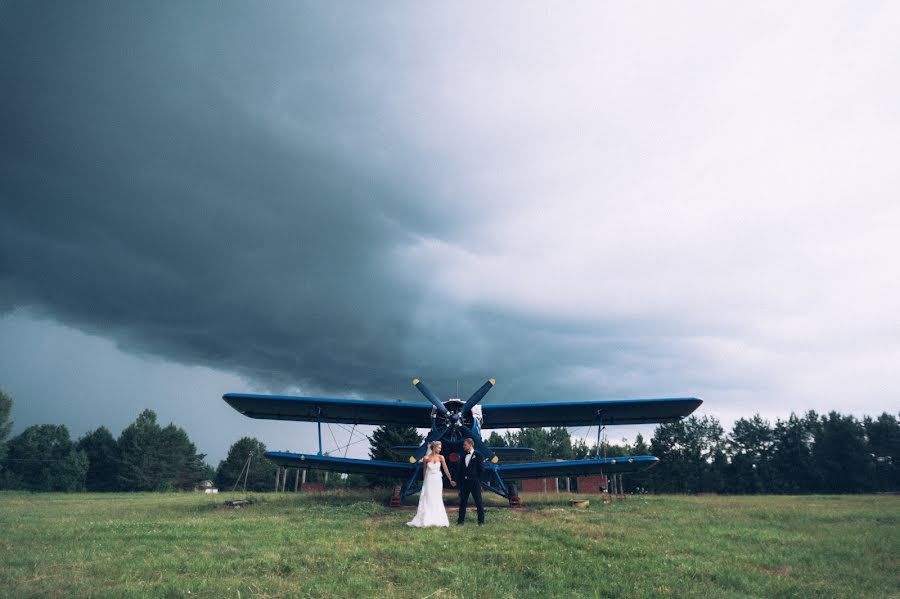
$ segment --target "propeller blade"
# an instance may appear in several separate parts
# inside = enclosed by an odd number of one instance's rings
[[[446,426],[435,430],[428,434],[422,444],[409,459],[410,463],[416,463],[424,457],[428,450],[429,445],[434,441],[440,440],[447,431],[449,427]]]
[[[460,432],[466,437],[472,438],[476,449],[488,460],[494,463],[497,462],[496,456],[492,450],[482,441],[481,437],[469,428],[464,425],[460,425],[459,428]]]
[[[470,411],[475,405],[477,405],[486,394],[495,384],[495,379],[491,378],[485,383],[474,393],[470,397],[463,406],[461,410],[463,414]]]
[[[414,378],[412,382],[415,387],[431,402],[440,413],[446,416],[450,413],[440,400],[425,385],[418,378]]]

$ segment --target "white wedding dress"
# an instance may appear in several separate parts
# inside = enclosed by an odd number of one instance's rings
[[[440,462],[426,463],[426,471],[416,514],[412,521],[406,523],[409,527],[449,527],[449,520],[443,502],[443,486]]]

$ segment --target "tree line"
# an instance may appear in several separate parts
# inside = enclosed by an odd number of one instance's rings
[[[624,475],[625,490],[667,493],[779,494],[900,492],[900,467],[896,462],[900,449],[900,418],[887,413],[859,420],[833,411],[824,416],[811,411],[801,416],[794,414],[773,424],[759,416],[738,419],[727,434],[716,418],[692,416],[680,421],[657,426],[649,443],[639,434],[631,445],[609,443],[601,451],[608,457],[654,455],[660,459],[659,465],[646,472]],[[489,446],[522,446],[535,448],[534,459],[581,459],[597,455],[597,446],[589,446],[581,439],[572,440],[566,428],[524,429],[500,435],[495,432],[486,440]]]
[[[744,494],[767,493],[789,494],[816,493],[900,492],[900,467],[895,463],[900,453],[900,421],[896,415],[884,413],[875,418],[866,417],[861,420],[833,411],[824,416],[810,411],[803,415],[792,414],[785,420],[779,419],[773,424],[757,415],[737,420],[729,433],[725,433],[718,420],[709,416],[688,418],[682,421],[657,426],[649,446],[649,453],[658,457],[662,464],[632,481],[656,492],[695,492]]]
[[[193,489],[202,480],[214,480],[220,487],[232,489],[248,458],[255,462],[241,481],[247,490],[271,490],[276,466],[264,458],[265,445],[255,439],[244,437],[232,445],[226,458],[215,469],[207,463],[205,454],[199,453],[186,432],[172,423],[162,427],[153,410],[145,410],[116,437],[103,425],[74,441],[65,425],[45,424],[31,426],[10,439],[12,398],[0,389],[0,489],[36,491],[77,491],[110,492],[161,491]]]
[[[738,419],[728,434],[716,418],[692,416],[680,421],[658,425],[648,444],[640,433],[632,444],[607,443],[599,452],[607,457],[624,457],[634,455],[654,455],[660,459],[659,465],[644,472],[624,475],[623,480],[627,492],[757,494],[859,493],[880,492],[900,492],[900,466],[895,462],[900,453],[900,417],[888,413],[862,419],[832,411],[824,416],[811,411],[801,416],[792,413],[787,419],[777,419],[774,424],[759,416]],[[500,434],[495,431],[484,441],[490,447],[529,447],[535,450],[527,460],[576,460],[597,456],[597,447],[571,435],[566,427],[527,428]],[[419,437],[414,429],[397,429],[387,434],[379,429],[382,446],[370,453],[374,459],[399,459],[387,444],[414,444]]]
[[[833,412],[823,416],[811,411],[771,423],[758,415],[737,420],[727,434],[716,418],[692,416],[681,421],[657,426],[648,444],[640,434],[632,444],[607,443],[601,450],[605,456],[655,455],[662,461],[656,468],[623,477],[627,492],[751,494],[756,493],[843,493],[900,491],[900,467],[895,463],[900,451],[900,418],[887,413],[861,419]],[[200,480],[211,479],[223,490],[272,491],[277,467],[265,458],[265,444],[247,436],[234,443],[216,469],[209,465],[184,430],[171,423],[161,427],[153,410],[145,410],[115,438],[104,425],[73,441],[65,425],[33,425],[10,439],[12,398],[0,389],[0,488],[36,491],[159,491],[193,488]],[[528,460],[583,459],[596,456],[598,449],[561,427],[522,429],[499,434],[495,431],[485,440],[489,446],[532,447],[535,451]],[[409,457],[392,447],[422,443],[422,436],[412,427],[381,426],[370,437],[370,458],[398,461]],[[376,477],[332,476],[330,483],[346,486],[391,486],[395,481]]]

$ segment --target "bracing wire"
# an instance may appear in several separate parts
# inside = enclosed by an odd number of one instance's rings
[[[344,430],[347,431],[352,430],[347,427],[347,426],[340,423],[335,423],[336,425],[340,427]],[[357,431],[357,433],[362,435],[367,439],[371,441],[372,441],[372,438],[368,435],[364,433],[361,431]],[[354,424],[354,428],[358,425]]]
[[[335,444],[333,451],[324,452],[329,454],[344,451],[344,457],[346,457],[349,447],[365,441],[372,441],[371,437],[360,431],[356,430],[357,425],[355,423],[352,428],[346,426],[340,423],[332,423],[334,424],[342,429],[351,433],[347,443],[342,445],[337,441],[332,429],[330,423],[326,423]],[[354,434],[361,435],[364,437],[354,441],[353,438]]]
[[[340,446],[337,441],[330,423],[326,423],[329,431],[335,444],[335,450],[339,450]]]
[[[350,432],[350,436],[347,444],[344,448],[344,456],[342,457],[346,458],[349,447],[351,442],[352,442],[353,438],[356,428],[356,424],[354,424],[353,427]]]

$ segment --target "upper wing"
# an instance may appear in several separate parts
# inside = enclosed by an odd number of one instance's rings
[[[603,473],[607,474],[638,471],[647,469],[657,464],[659,459],[653,456],[632,456],[626,457],[545,462],[505,464],[496,465],[496,468],[505,479],[519,479],[574,476]]]
[[[585,426],[598,424],[609,425],[654,423],[676,421],[692,413],[703,401],[697,398],[666,398],[660,399],[605,400],[570,402],[555,402],[520,404],[504,404],[484,405],[481,429],[498,428],[516,428],[534,426],[540,427],[563,426]]]
[[[431,404],[307,397],[230,393],[223,396],[224,400],[242,414],[254,418],[279,420],[316,421],[320,418],[322,422],[355,424],[369,424],[378,425],[391,424],[424,428],[430,426],[430,417],[432,408]]]
[[[274,463],[280,466],[344,473],[363,474],[402,477],[409,477],[417,466],[409,463],[374,460],[365,460],[283,452],[266,452],[264,456]]]

